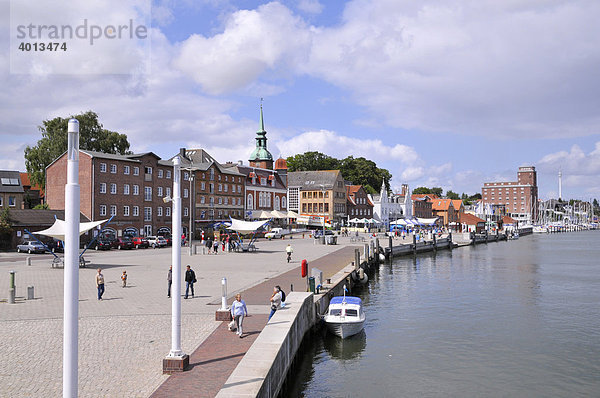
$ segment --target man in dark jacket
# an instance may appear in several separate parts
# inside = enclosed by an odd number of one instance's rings
[[[187,265],[186,270],[185,276],[186,288],[186,292],[184,298],[185,299],[189,298],[188,297],[188,292],[191,287],[191,293],[192,299],[194,296],[194,284],[196,281],[195,272],[191,269],[190,265]]]
[[[171,297],[171,293],[172,279],[172,266],[170,266],[168,273],[167,282],[168,280],[168,297]]]

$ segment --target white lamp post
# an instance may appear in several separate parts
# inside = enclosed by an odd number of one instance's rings
[[[171,349],[168,355],[163,361],[163,373],[169,373],[183,371],[189,365],[189,356],[183,353],[181,349],[181,287],[182,283],[181,258],[181,237],[182,231],[181,208],[181,175],[180,168],[181,160],[179,155],[173,158],[173,188],[172,211],[172,236],[176,238],[172,240],[172,264],[173,268],[172,283],[173,292],[172,297],[172,340]]]
[[[65,221],[66,225],[64,255],[64,309],[63,340],[63,397],[78,397],[78,328],[79,264],[78,253],[79,249],[80,195],[80,187],[78,182],[79,160],[79,123],[77,119],[70,119],[68,123],[67,175],[67,183],[65,189]]]

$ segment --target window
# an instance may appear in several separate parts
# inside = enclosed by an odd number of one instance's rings
[[[117,184],[115,183],[111,183],[110,189],[110,193],[112,194],[116,194],[117,192]]]
[[[158,178],[163,178],[163,171],[164,170],[160,169],[158,171]]]
[[[100,192],[101,194],[105,194],[106,192],[106,183],[101,183],[100,186]]]
[[[303,213],[307,212],[307,205],[308,204],[304,203],[302,205],[302,212],[305,212]]]
[[[201,190],[205,190],[206,189],[205,184],[205,182],[201,182]]]
[[[201,204],[205,204],[205,196],[201,196],[200,198],[200,202]]]
[[[139,167],[134,167],[134,171],[133,175],[135,176],[138,176],[139,174]]]
[[[126,165],[125,167],[124,165],[124,173],[125,175],[129,175],[130,173],[130,166]]]
[[[130,210],[129,206],[124,206],[123,209],[123,216],[127,216],[126,217],[130,215]]]
[[[148,166],[145,166],[144,169],[145,174],[152,174],[152,167]]]
[[[100,163],[100,172],[102,173],[106,173],[107,169],[107,167],[106,163]]]
[[[15,207],[16,205],[16,200],[15,196],[10,196],[9,195],[8,200],[9,207]]]
[[[266,178],[262,178],[261,176],[260,180],[260,184],[264,186],[268,185],[267,184],[267,180]]]
[[[186,170],[186,172],[184,172],[183,178],[186,182],[189,178],[189,174]]]
[[[187,217],[189,213],[188,207],[185,207],[184,210],[184,217]]]
[[[147,201],[152,201],[152,187],[144,187],[144,200]]]
[[[225,180],[227,183],[228,180],[228,176],[225,176]]]
[[[222,198],[220,197],[219,196],[218,201],[219,205],[223,204],[222,203]]]
[[[117,172],[117,166],[115,164],[111,164],[110,167],[110,171],[112,174],[116,174]]]
[[[188,198],[189,194],[189,192],[187,188],[184,188],[183,192],[183,196],[184,198]]]
[[[209,185],[209,193],[212,193],[210,194],[214,193],[214,185],[215,184],[211,183]]]
[[[106,216],[106,205],[100,205],[100,216]]]
[[[253,208],[253,195],[251,194],[250,193],[247,197],[247,208],[248,210],[252,210]]]
[[[139,216],[139,207],[137,206],[133,206],[133,216]]]
[[[282,209],[286,209],[287,207],[287,201],[285,196],[281,198],[281,207]]]
[[[150,207],[144,207],[144,221],[151,221],[152,219],[152,208]]]
[[[170,217],[171,215],[171,207],[166,207],[165,210],[165,215],[166,217]]]
[[[117,206],[115,205],[111,205],[110,208],[110,215],[112,216],[116,216],[117,214]]]
[[[171,172],[172,171],[168,170],[166,172],[166,178],[169,179],[171,178]]]
[[[223,186],[224,190],[224,192],[228,192],[228,185],[226,184],[224,184],[224,188]]]
[[[171,192],[171,188],[169,187],[167,187],[165,188],[166,196],[169,196],[170,197]]]
[[[275,200],[274,207],[275,210],[280,210],[280,200],[279,196],[275,196]]]
[[[238,185],[238,193],[241,193],[241,185]]]
[[[221,175],[219,175],[218,178],[219,181],[221,181]]]
[[[129,195],[130,193],[130,188],[129,184],[124,184],[123,194],[125,195]]]
[[[158,207],[157,210],[157,216],[162,217],[163,213],[163,209],[162,207]]]
[[[214,169],[210,169],[210,180],[213,181],[214,179]]]
[[[163,195],[163,187],[158,187],[157,190],[157,195],[158,197],[162,197]]]
[[[219,183],[218,186],[218,191],[221,192],[222,192],[222,184]]]
[[[3,196],[0,196],[0,206],[3,206]]]
[[[133,185],[133,195],[139,195],[139,186],[137,185]]]

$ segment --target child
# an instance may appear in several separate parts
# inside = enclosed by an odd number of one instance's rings
[[[124,288],[126,287],[127,277],[126,271],[123,271],[123,274],[121,276],[122,283],[122,287]]]

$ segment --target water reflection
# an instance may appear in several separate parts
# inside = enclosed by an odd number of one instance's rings
[[[325,332],[323,339],[324,348],[332,359],[344,361],[357,359],[361,356],[366,347],[367,340],[365,331],[363,330],[359,333],[346,339],[342,339],[328,332]]]

